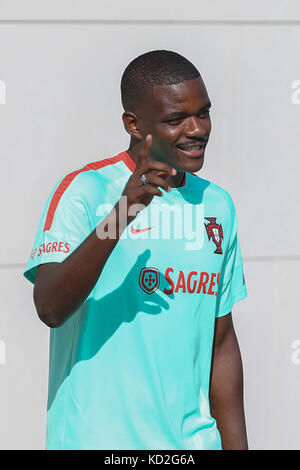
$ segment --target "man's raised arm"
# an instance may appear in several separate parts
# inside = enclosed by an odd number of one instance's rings
[[[160,196],[164,195],[159,188],[160,187],[169,192],[170,188],[169,183],[171,175],[176,175],[176,170],[164,163],[149,159],[148,154],[152,141],[152,136],[148,135],[145,140],[145,144],[141,150],[135,170],[129,179],[123,191],[122,196],[126,197],[126,214],[119,214],[119,200],[114,208],[90,235],[61,263],[48,263],[38,266],[34,289],[34,301],[39,318],[50,327],[54,328],[62,325],[80,306],[86,299],[94,287],[110,255],[118,241],[119,237],[130,222],[136,217],[136,213],[129,216],[128,212],[135,204],[146,207],[151,201],[155,195]],[[107,224],[116,224],[115,238],[99,238],[96,233],[104,233]],[[141,178],[143,174],[147,175],[148,185],[142,183]]]

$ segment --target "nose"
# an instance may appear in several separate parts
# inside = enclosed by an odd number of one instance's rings
[[[204,127],[201,123],[201,119],[197,117],[193,116],[191,116],[187,121],[185,132],[186,136],[195,137],[200,137],[204,136],[206,131]]]

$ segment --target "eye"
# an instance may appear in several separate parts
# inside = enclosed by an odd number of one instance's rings
[[[200,118],[204,118],[208,117],[210,113],[210,109],[207,109],[205,110],[198,114],[198,115]]]
[[[178,125],[183,121],[183,118],[175,118],[177,119],[173,119],[169,121],[167,121],[167,125],[168,124],[173,126]]]

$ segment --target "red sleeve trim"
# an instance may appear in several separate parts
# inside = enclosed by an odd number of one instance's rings
[[[93,170],[97,170],[106,166],[116,163],[121,160],[125,163],[129,170],[133,172],[135,168],[135,163],[127,152],[122,152],[114,157],[112,157],[88,164],[82,168],[71,173],[66,176],[61,182],[55,191],[52,197],[48,210],[44,226],[43,231],[47,231],[51,228],[56,210],[60,200],[64,193],[70,185],[77,175],[85,171]]]

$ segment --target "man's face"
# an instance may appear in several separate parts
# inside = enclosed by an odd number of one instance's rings
[[[145,139],[147,134],[152,134],[152,144],[150,152],[153,158],[167,163],[179,171],[184,171],[192,173],[199,171],[203,167],[205,147],[208,141],[211,129],[211,122],[209,112],[211,104],[204,84],[200,76],[195,79],[168,86],[154,86],[151,98],[144,101],[141,109],[141,116],[140,129]]]

